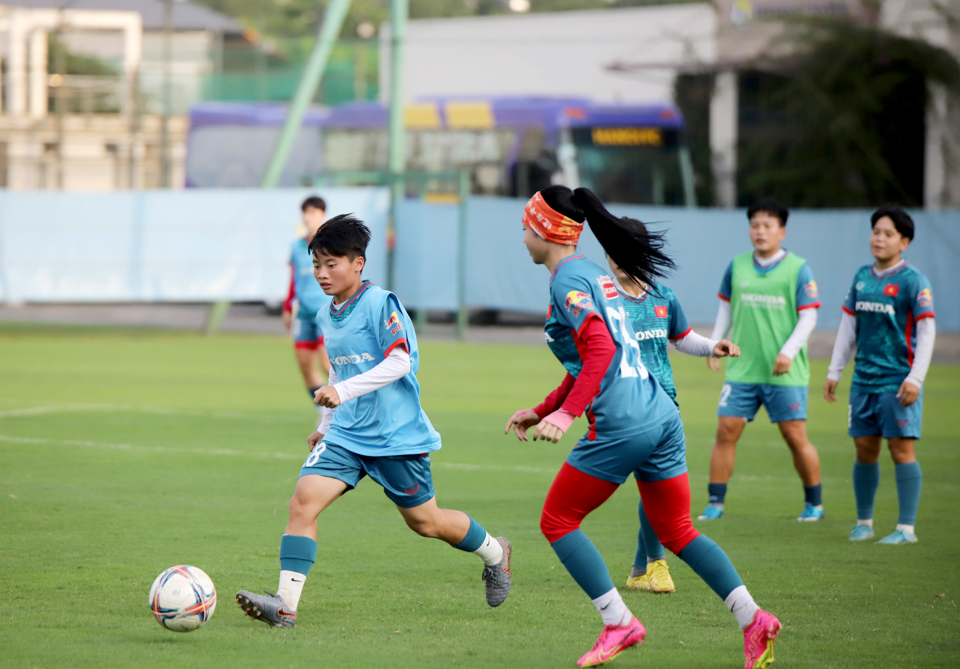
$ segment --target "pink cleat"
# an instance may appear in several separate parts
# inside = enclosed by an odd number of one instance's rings
[[[744,639],[745,669],[765,669],[774,662],[773,651],[774,642],[782,626],[779,620],[772,614],[762,610],[758,610],[753,621],[744,631]]]
[[[632,646],[643,643],[646,634],[646,630],[636,617],[632,617],[630,623],[622,626],[614,625],[606,625],[592,649],[577,662],[579,667],[589,667],[601,665],[613,659],[623,651]]]

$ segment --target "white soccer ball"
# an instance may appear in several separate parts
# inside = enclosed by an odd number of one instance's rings
[[[178,632],[188,632],[199,628],[211,618],[216,606],[216,592],[213,582],[203,570],[193,566],[179,565],[167,569],[158,576],[151,587],[149,598],[150,608],[159,623],[167,629]]]

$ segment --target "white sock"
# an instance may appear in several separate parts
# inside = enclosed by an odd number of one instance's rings
[[[282,598],[285,604],[296,612],[305,582],[306,575],[297,572],[286,570],[281,570],[279,580],[278,590],[277,594]]]
[[[759,608],[745,586],[741,585],[733,590],[723,602],[734,615],[741,629],[744,629],[753,622],[755,615]]]
[[[632,614],[626,606],[616,587],[592,601],[601,615],[604,625],[624,625],[628,623],[632,617]]]
[[[503,560],[503,546],[493,537],[488,532],[483,542],[479,548],[475,552],[483,561],[486,566],[496,566]]]
[[[901,530],[908,534],[915,534],[915,525],[897,524],[896,530]]]
[[[873,526],[873,519],[858,519],[856,524],[859,526],[859,525],[863,525],[872,528]]]

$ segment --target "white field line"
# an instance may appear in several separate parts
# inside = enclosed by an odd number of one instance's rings
[[[0,442],[46,446],[62,446],[107,449],[134,452],[143,452],[159,454],[183,454],[207,456],[246,457],[264,459],[278,459],[302,461],[306,458],[306,454],[301,455],[279,452],[274,453],[241,451],[229,449],[215,449],[177,448],[158,446],[147,446],[128,444],[116,444],[74,440],[61,440],[41,438],[31,438],[0,435]],[[450,469],[496,471],[508,471],[524,473],[555,474],[553,469],[518,466],[486,465],[440,462],[432,465]]]
[[[203,411],[171,409],[156,407],[139,407],[127,405],[101,404],[63,404],[59,405],[50,405],[0,411],[0,419],[7,418],[24,417],[58,413],[111,412],[125,412],[169,416],[211,417],[233,420],[266,420],[273,421],[290,420],[291,416],[285,416],[266,414],[248,414],[233,412]]]

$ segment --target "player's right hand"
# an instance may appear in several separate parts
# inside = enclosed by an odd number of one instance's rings
[[[824,390],[823,388],[824,398],[830,403],[836,402],[836,397],[835,392],[839,382],[827,378],[824,383]]]
[[[309,435],[307,440],[310,451],[312,452],[318,443],[322,441],[324,435],[318,432],[320,431],[316,431]]]
[[[720,371],[720,365],[718,359],[713,357],[707,357],[706,360],[708,367],[712,372],[717,373]]]
[[[728,340],[723,339],[719,341],[713,349],[712,354],[714,358],[725,357],[740,357],[740,348]],[[717,369],[713,371],[718,371],[719,367],[719,363],[717,363]]]
[[[290,330],[292,326],[292,317],[293,319],[292,311],[288,311],[284,310],[282,313],[282,322],[285,329]]]
[[[527,432],[528,429],[540,422],[538,415],[530,409],[518,410],[508,421],[505,430],[505,434],[509,434],[512,427],[519,440],[524,441],[528,441]]]

